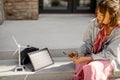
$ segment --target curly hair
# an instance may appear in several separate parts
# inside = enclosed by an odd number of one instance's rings
[[[120,0],[102,0],[97,6],[96,11],[99,9],[101,13],[105,14],[106,12],[107,10],[111,16],[110,21],[110,26],[115,26],[118,20],[120,20]]]

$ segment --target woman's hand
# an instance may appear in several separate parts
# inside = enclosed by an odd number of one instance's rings
[[[79,56],[77,51],[74,51],[72,52],[68,55],[69,59],[75,63],[75,64],[79,64],[85,62],[89,62],[93,60],[92,57],[88,56],[87,58],[87,56],[85,57]]]
[[[80,56],[79,56],[77,51],[75,51],[71,52],[69,55],[68,53],[68,58],[75,63],[76,60],[79,59]]]
[[[74,57],[72,58],[68,58],[72,61],[74,62],[72,63],[79,64],[80,64],[84,62],[89,62],[93,61],[92,57],[80,57],[78,58]]]
[[[75,51],[71,52],[69,55],[68,53],[68,57],[72,58],[75,57],[79,57],[79,56],[77,51]]]

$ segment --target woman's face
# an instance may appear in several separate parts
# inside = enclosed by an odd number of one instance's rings
[[[110,15],[108,11],[105,12],[105,14],[101,13],[98,8],[96,15],[97,15],[97,20],[99,24],[105,24],[105,25],[109,24],[110,20]]]

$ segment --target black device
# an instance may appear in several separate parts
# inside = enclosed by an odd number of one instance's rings
[[[38,48],[27,45],[27,48],[23,49],[20,53],[21,57],[21,64],[25,65],[26,64],[31,63],[29,57],[28,58],[28,53],[32,52],[37,51],[40,49]]]
[[[55,63],[54,62],[48,48],[43,48],[43,49],[36,51],[28,53],[28,55],[30,59],[31,63],[33,67],[32,71],[39,71],[41,69],[51,65]]]
[[[64,55],[68,56],[68,53],[67,53],[63,51],[63,53]]]

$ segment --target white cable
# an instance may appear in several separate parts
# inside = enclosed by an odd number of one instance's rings
[[[27,80],[27,78],[29,74],[26,74],[24,78],[24,80]]]

